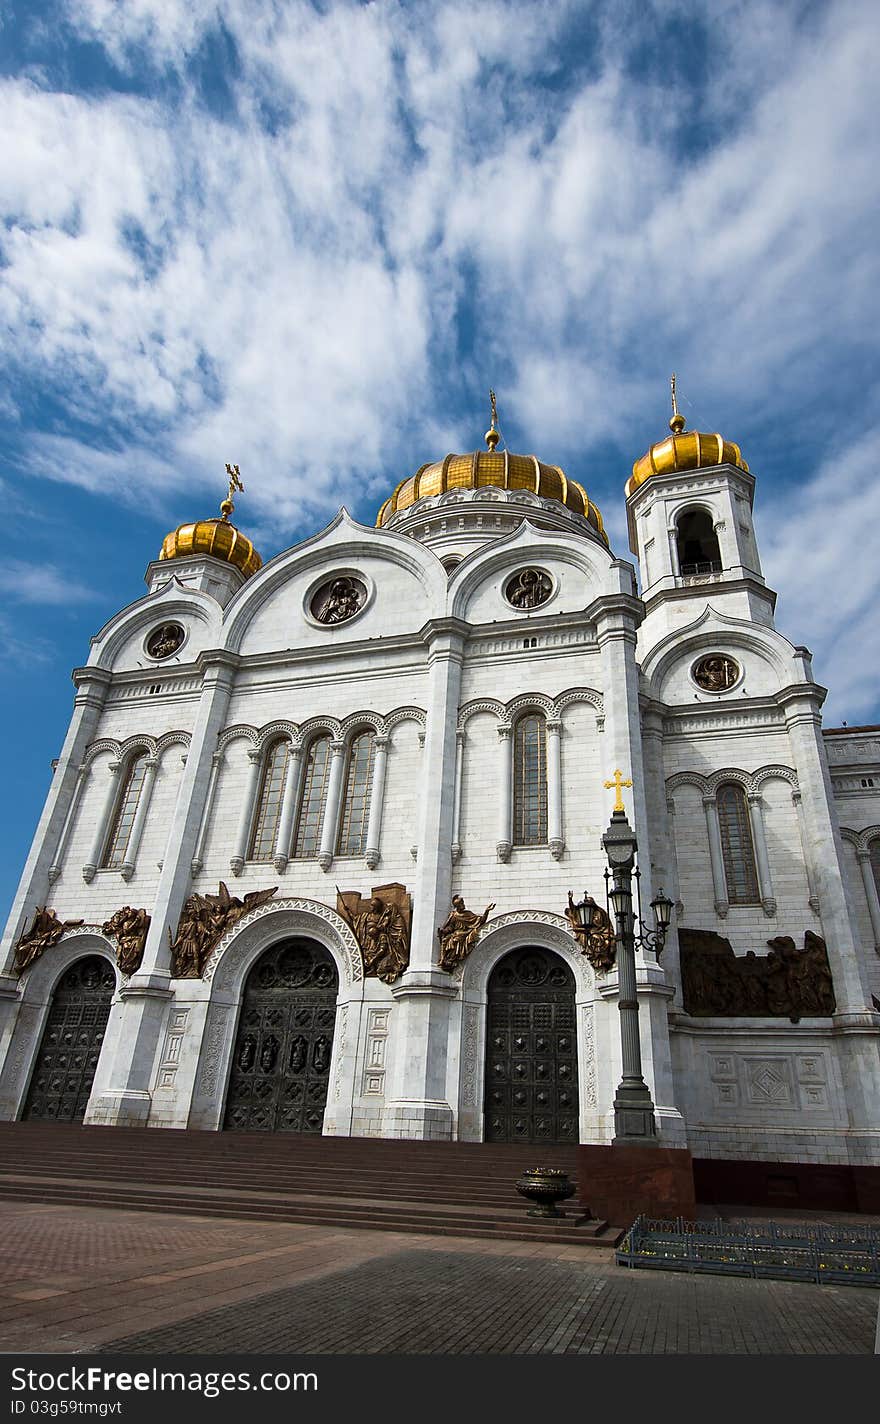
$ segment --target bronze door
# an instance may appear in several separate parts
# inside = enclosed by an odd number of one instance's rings
[[[576,1143],[578,1139],[578,1106],[574,975],[558,956],[536,947],[512,951],[497,964],[489,980],[488,997],[485,1111],[485,1141],[502,1142]]]
[[[264,953],[252,968],[246,982],[227,1095],[224,1126],[225,1130],[306,1133],[321,1133],[327,1096],[339,977],[331,955],[314,941],[297,938],[283,941]]]
[[[109,1015],[112,995],[116,986],[116,974],[109,961],[100,956],[89,956],[75,962],[62,976],[53,994],[35,1066],[22,1115],[22,1119],[82,1122],[90,1095]]]

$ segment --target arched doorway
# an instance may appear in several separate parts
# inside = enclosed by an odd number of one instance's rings
[[[553,953],[537,947],[515,949],[500,960],[490,975],[488,990],[485,1114],[485,1140],[499,1142],[577,1143],[578,1139],[578,1103],[574,975],[562,959]]]
[[[78,960],[63,974],[54,991],[22,1114],[22,1119],[82,1122],[90,1095],[116,984],[116,975],[112,964],[102,956],[92,955]]]
[[[321,1133],[326,1105],[339,978],[332,956],[313,940],[290,937],[271,947],[253,964],[246,981],[228,1089],[223,1127],[228,1130],[305,1133]]]

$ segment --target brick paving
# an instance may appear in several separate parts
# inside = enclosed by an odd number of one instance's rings
[[[491,1242],[275,1223],[259,1223],[5,1202],[0,1207],[4,1251],[0,1281],[0,1350],[10,1353],[409,1354],[529,1355],[632,1354],[864,1355],[873,1353],[880,1292],[868,1289],[625,1270],[615,1265],[611,1250],[502,1241]]]

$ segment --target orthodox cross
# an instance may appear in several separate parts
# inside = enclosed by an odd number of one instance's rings
[[[675,373],[672,373],[670,382],[671,390],[672,410],[673,416],[678,415],[679,413],[677,402],[676,389],[676,377]]]
[[[244,487],[240,477],[240,472],[238,464],[232,465],[227,462],[225,467],[229,482],[228,493],[228,500],[232,500],[235,491],[244,492]]]
[[[622,787],[626,787],[631,788],[633,784],[631,779],[623,780],[622,773],[618,767],[613,774],[613,779],[604,783],[605,788],[615,790],[615,801],[613,809],[616,812],[623,812],[625,808],[622,798]]]
[[[496,398],[494,390],[490,389],[491,417],[491,422],[490,429],[486,432],[485,437],[486,443],[490,451],[494,451],[498,444],[500,436],[497,426],[497,409]]]

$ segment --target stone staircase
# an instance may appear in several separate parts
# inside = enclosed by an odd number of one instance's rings
[[[581,1208],[568,1202],[564,1219],[540,1221],[525,1215],[529,1204],[515,1191],[515,1181],[527,1167],[560,1167],[576,1179],[576,1149],[567,1147],[451,1143],[69,1125],[30,1123],[0,1123],[0,1198],[28,1201],[381,1230],[612,1247],[623,1232],[603,1221],[584,1219]]]

